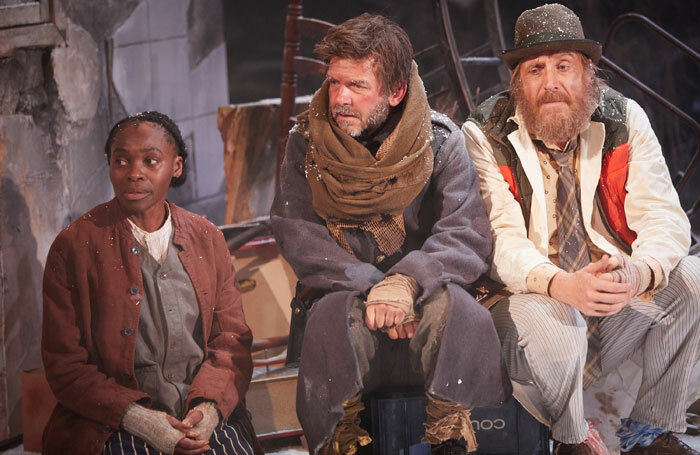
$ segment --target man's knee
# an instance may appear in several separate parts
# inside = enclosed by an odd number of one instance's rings
[[[374,350],[373,332],[369,330],[364,321],[365,302],[355,294],[347,292],[344,296],[337,293],[328,294],[313,304],[307,320],[304,337],[305,342],[317,343],[322,341],[321,337],[327,336],[329,321],[334,321],[332,330],[334,335],[339,337],[347,336],[351,345],[361,357],[371,356]],[[338,321],[339,312],[346,313],[347,318],[344,329],[342,321]],[[339,330],[347,330],[342,332],[338,332]]]
[[[351,343],[356,349],[365,345],[372,336],[372,332],[366,325],[364,319],[365,303],[360,297],[354,297],[348,308],[348,321],[347,319],[348,332]]]
[[[700,297],[700,257],[692,256],[685,256],[678,264],[675,269],[670,273],[669,286],[674,285],[678,286],[681,291],[687,295],[695,297]]]
[[[451,309],[451,305],[466,308],[469,314],[469,321],[462,321],[462,324],[480,326],[484,324],[488,325],[492,324],[491,314],[484,306],[480,304],[466,291],[456,286],[450,286],[441,288],[425,301],[421,309],[422,319],[441,321],[443,326]]]
[[[570,348],[578,347],[579,351],[585,355],[587,344],[587,325],[582,315],[571,306],[548,297],[536,294],[517,294],[503,300],[495,305],[491,312],[492,317],[502,343],[516,343],[521,346],[528,345],[539,345],[545,347],[555,347],[563,342],[569,343]]]
[[[441,339],[452,305],[456,305],[461,308],[456,308],[457,314],[464,314],[465,312],[469,315],[467,320],[460,320],[460,324],[465,330],[469,330],[474,327],[483,327],[487,325],[492,325],[491,315],[488,310],[478,303],[474,299],[471,295],[461,288],[454,286],[449,287],[443,287],[438,290],[424,302],[419,311],[421,316],[421,330],[428,330],[433,338],[439,341]]]
[[[421,324],[429,324],[439,327],[444,326],[449,310],[451,298],[449,293],[446,288],[440,288],[423,302],[419,311]]]
[[[685,256],[678,264],[670,274],[666,290],[667,292],[671,293],[674,299],[679,299],[683,302],[679,309],[684,313],[686,318],[700,319],[700,258],[693,256]]]

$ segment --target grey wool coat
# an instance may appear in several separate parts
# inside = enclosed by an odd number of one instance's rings
[[[401,249],[388,258],[383,257],[371,234],[358,230],[345,230],[345,236],[356,255],[349,254],[332,238],[324,222],[313,210],[311,191],[305,176],[304,161],[308,144],[300,132],[293,130],[290,135],[281,172],[280,186],[272,210],[272,227],[280,250],[303,285],[322,289],[326,295],[314,304],[309,314],[302,349],[297,396],[297,412],[312,454],[329,440],[343,412],[342,403],[363,390],[362,379],[348,334],[348,310],[355,296],[364,299],[369,289],[387,275],[399,273],[413,277],[423,289],[416,303],[417,307],[441,287],[447,287],[451,300],[432,382],[425,385],[426,391],[440,399],[456,402],[468,407],[492,406],[504,402],[511,394],[511,385],[501,359],[499,341],[489,313],[466,290],[487,269],[486,258],[491,253],[492,241],[487,213],[480,194],[478,176],[466,150],[463,136],[457,127],[444,115],[432,112],[434,171],[422,191],[404,211],[406,238]]]

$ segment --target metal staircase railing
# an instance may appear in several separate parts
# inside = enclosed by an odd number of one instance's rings
[[[635,13],[629,13],[618,16],[611,25],[606,37],[603,47],[603,55],[600,61],[600,65],[605,67],[629,82],[694,129],[698,142],[698,147],[688,166],[674,178],[674,185],[679,195],[684,190],[691,177],[700,164],[700,124],[686,113],[635,77],[610,60],[605,54],[613,40],[615,34],[622,24],[633,22],[640,23],[656,34],[663,38],[700,64],[700,54],[692,49],[645,16]],[[685,213],[692,219],[700,210],[700,194]]]

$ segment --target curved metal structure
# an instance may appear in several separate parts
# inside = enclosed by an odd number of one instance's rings
[[[642,91],[655,101],[693,128],[696,134],[698,142],[698,147],[689,164],[674,184],[677,192],[681,193],[700,164],[700,124],[686,113],[635,77],[620,67],[604,55],[614,41],[614,37],[619,28],[626,23],[633,22],[641,24],[683,52],[700,64],[700,54],[689,47],[674,36],[645,16],[635,13],[629,13],[618,16],[611,25],[606,37],[603,47],[603,56],[600,61],[601,66],[605,66],[616,74],[623,78]],[[700,209],[700,195],[686,212],[689,218],[695,217]]]

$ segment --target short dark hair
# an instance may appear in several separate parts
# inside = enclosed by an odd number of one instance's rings
[[[119,120],[112,128],[109,133],[105,146],[105,153],[109,162],[111,155],[111,147],[117,133],[125,127],[129,125],[137,125],[146,122],[152,123],[157,125],[164,130],[170,142],[175,146],[177,154],[182,158],[182,174],[178,177],[173,177],[170,183],[170,187],[178,187],[185,183],[187,175],[187,168],[186,161],[188,153],[187,148],[178,127],[173,120],[166,115],[156,111],[149,111],[132,115]]]
[[[374,69],[380,83],[383,94],[389,93],[398,82],[401,86],[409,80],[413,55],[413,50],[409,37],[403,29],[393,21],[383,16],[365,13],[331,28],[321,42],[316,45],[314,51],[324,61],[328,64],[332,58],[360,60],[367,58],[375,58]]]

